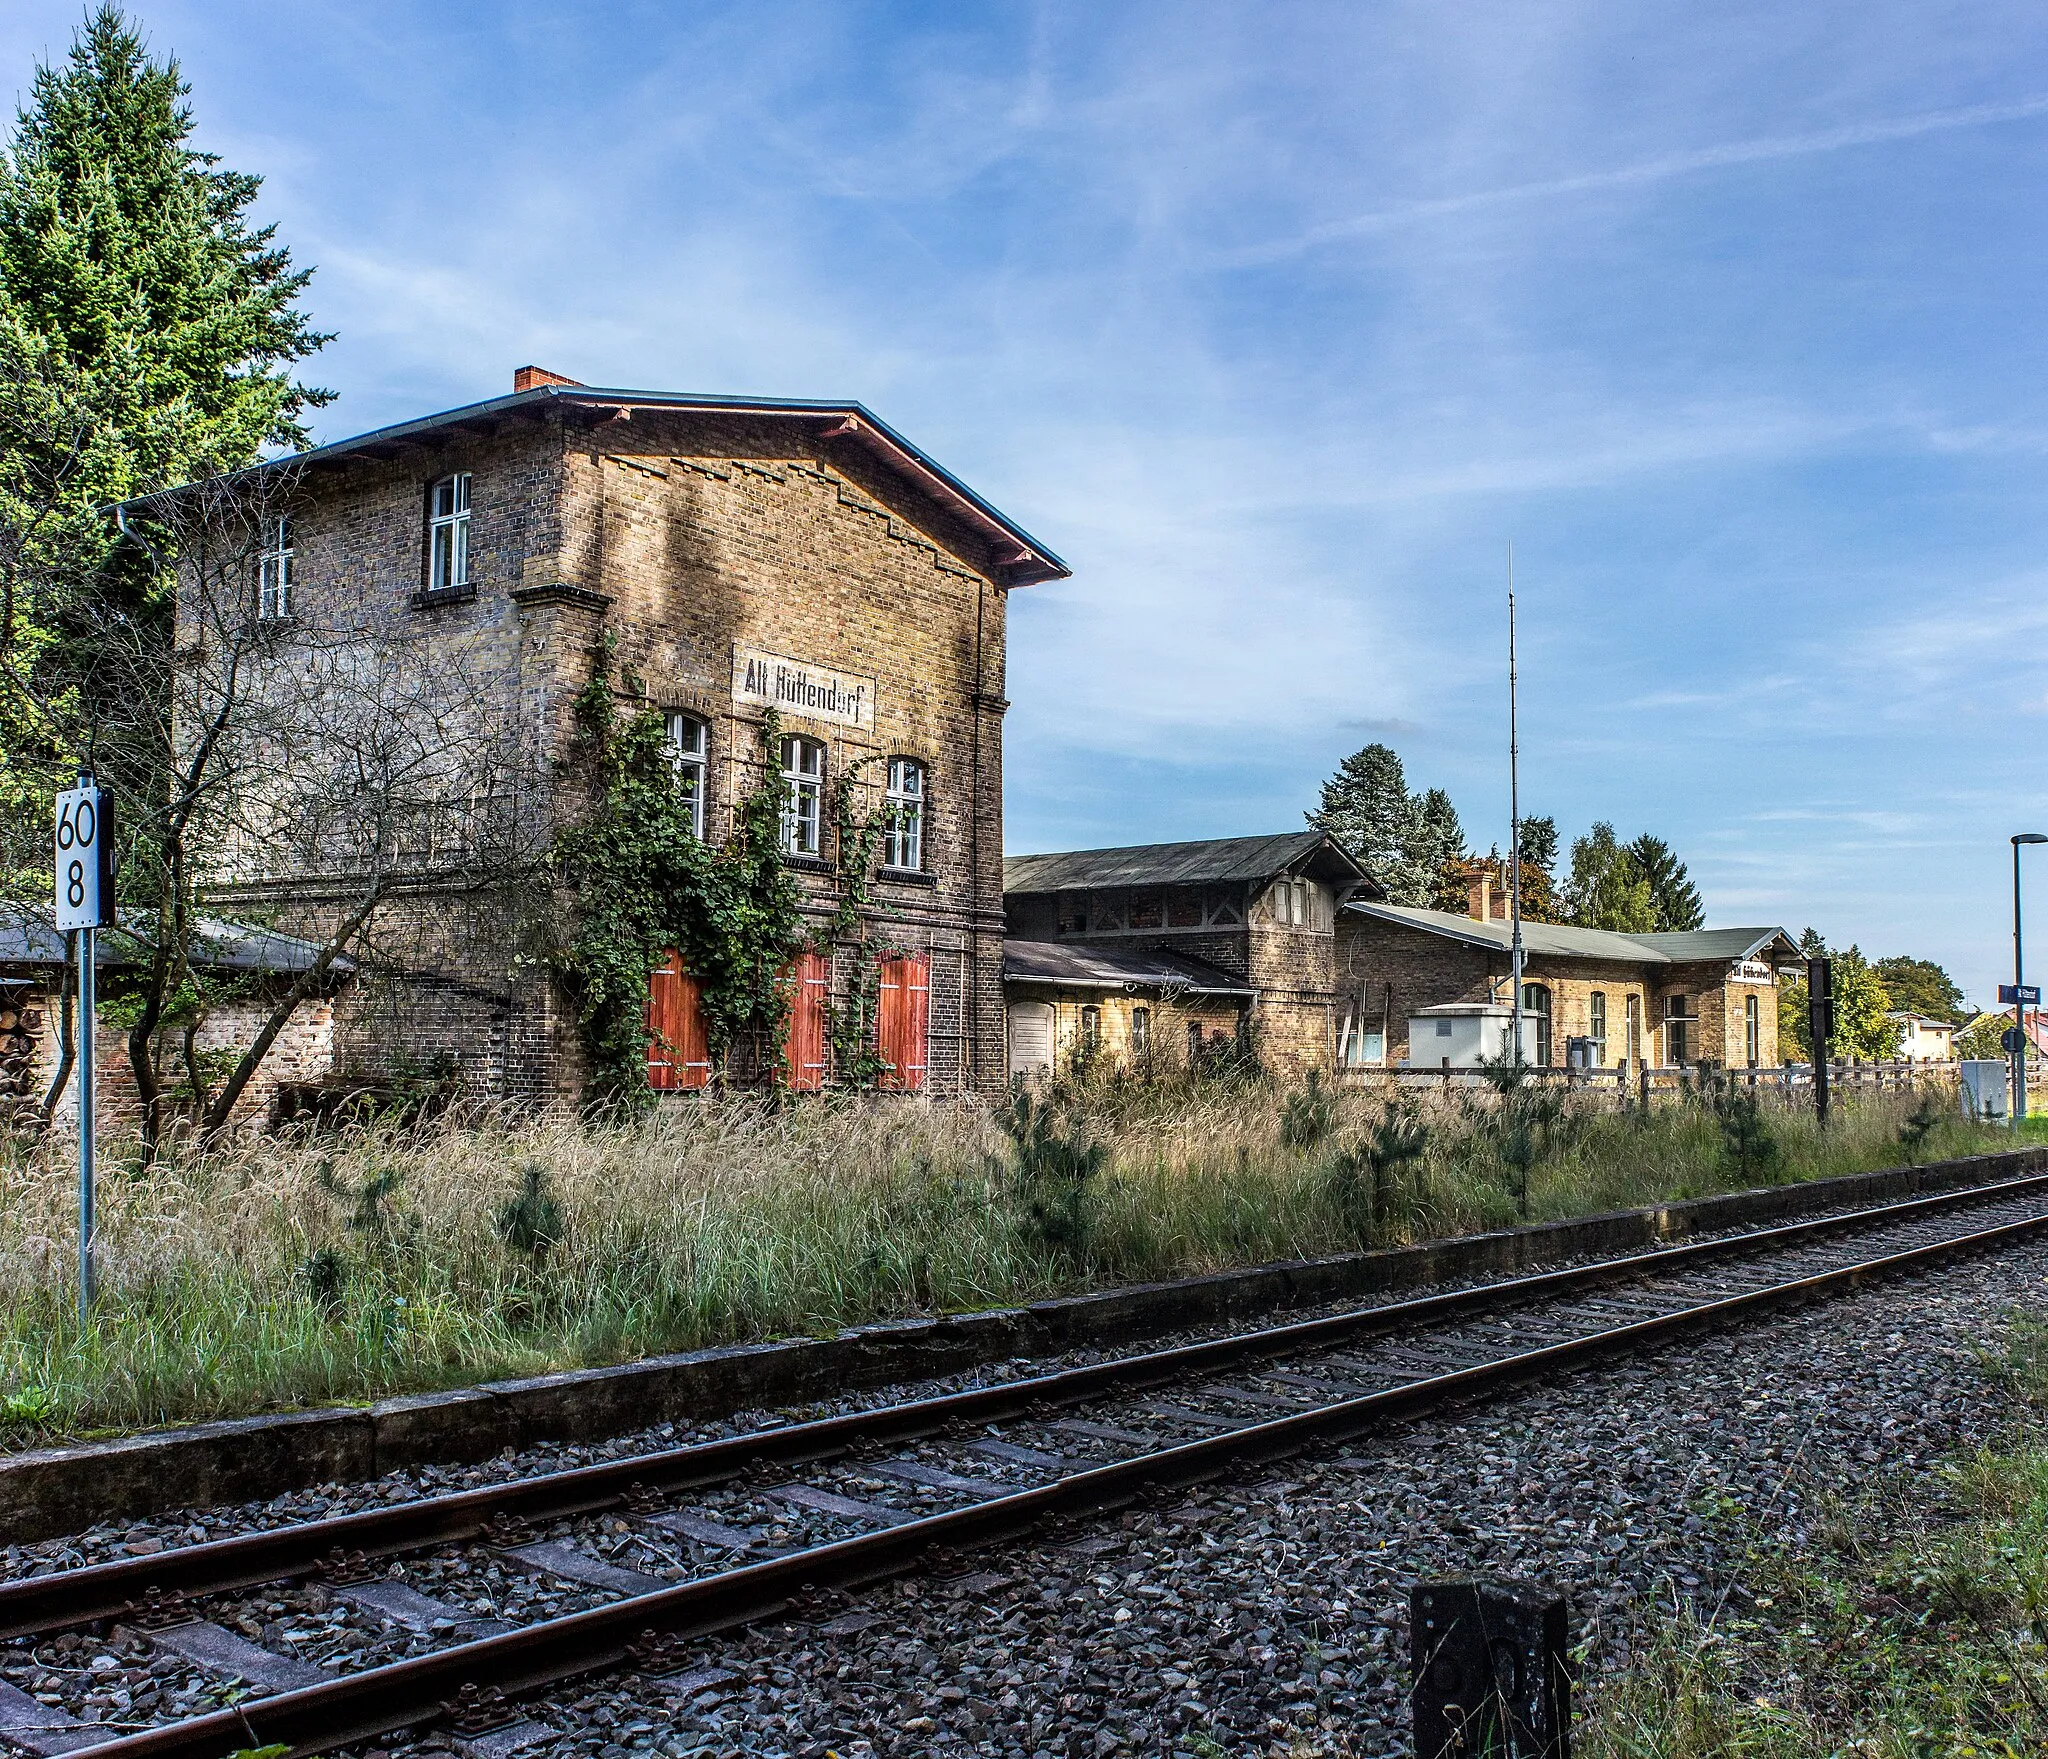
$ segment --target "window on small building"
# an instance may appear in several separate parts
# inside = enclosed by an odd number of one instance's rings
[[[1682,994],[1667,995],[1664,1024],[1666,1061],[1669,1066],[1682,1067],[1689,1063],[1691,1049],[1688,1029],[1693,1017],[1688,1010],[1688,997]]]
[[[1087,1004],[1080,1008],[1080,1041],[1084,1050],[1091,1053],[1099,1049],[1101,1041],[1101,1011],[1099,1005]]]
[[[1552,1013],[1551,992],[1545,984],[1525,982],[1522,992],[1522,1008],[1534,1021],[1534,1048],[1532,1060],[1535,1066],[1548,1067],[1551,1063],[1551,1035]]]
[[[266,521],[258,572],[258,616],[260,620],[282,620],[290,617],[295,551],[292,521],[287,514]]]
[[[825,751],[823,743],[793,734],[780,741],[784,798],[781,826],[784,853],[814,857],[820,854]]]
[[[885,800],[884,866],[898,870],[917,871],[923,867],[923,833],[926,793],[926,772],[924,764],[911,758],[898,757],[889,759]]]
[[[1306,926],[1310,920],[1309,882],[1303,879],[1289,878],[1278,881],[1273,888],[1272,903],[1273,917],[1276,923],[1287,926]]]
[[[1758,997],[1753,994],[1746,997],[1744,1006],[1746,1060],[1749,1067],[1756,1068],[1760,1061],[1760,1010]]]
[[[444,591],[467,586],[469,579],[469,534],[471,474],[459,472],[436,481],[430,489],[430,531],[428,591]]]
[[[1607,1060],[1606,1055],[1607,1021],[1605,993],[1596,991],[1589,995],[1589,1035],[1594,1041],[1593,1055],[1596,1066],[1604,1066]]]
[[[705,803],[708,790],[708,726],[704,720],[694,715],[675,713],[668,717],[667,729],[677,793],[687,804],[694,834],[701,840],[705,830]]]
[[[1151,1010],[1146,1005],[1133,1006],[1131,1021],[1131,1047],[1133,1054],[1141,1057],[1149,1054],[1150,1038]]]
[[[1625,1059],[1631,1066],[1640,1064],[1642,1057],[1642,1001],[1638,995],[1630,994],[1625,999]]]
[[[1203,1051],[1203,1029],[1200,1021],[1189,1021],[1187,1028],[1187,1055],[1191,1065],[1199,1061]]]

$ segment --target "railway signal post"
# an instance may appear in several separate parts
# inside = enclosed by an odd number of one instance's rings
[[[55,926],[75,935],[78,963],[78,1043],[76,1065],[79,1140],[78,1231],[79,1322],[82,1336],[89,1324],[94,1288],[96,932],[111,922],[115,899],[112,868],[111,797],[88,771],[81,771],[77,787],[57,795],[54,831]]]

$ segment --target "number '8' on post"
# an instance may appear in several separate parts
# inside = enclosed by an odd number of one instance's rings
[[[82,785],[57,796],[55,830],[55,925],[61,930],[105,927],[109,922],[114,899],[111,866],[111,843],[107,794],[96,786]]]

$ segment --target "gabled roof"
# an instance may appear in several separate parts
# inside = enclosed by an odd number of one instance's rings
[[[1005,857],[1004,892],[1016,895],[1150,886],[1265,882],[1286,873],[1299,873],[1340,886],[1360,885],[1374,895],[1379,890],[1359,864],[1326,831],[1312,829],[1281,834]]]
[[[1799,948],[1783,928],[1752,927],[1669,933],[1634,934],[1526,921],[1521,925],[1524,953],[1625,962],[1667,964],[1726,962],[1762,956],[1796,957]],[[1421,930],[1469,945],[1507,953],[1512,951],[1511,923],[1498,919],[1484,921],[1453,913],[1367,901],[1352,901],[1347,907],[1364,915]]]
[[[758,417],[789,422],[810,441],[860,448],[917,493],[981,535],[990,546],[991,564],[1001,585],[1017,587],[1070,576],[1072,570],[1057,556],[946,469],[853,400],[802,400],[647,391],[562,384],[546,384],[389,426],[249,467],[253,473],[285,466],[316,467],[360,456],[394,456],[401,446],[462,427],[494,428],[500,422],[538,415],[552,409],[583,412],[596,421],[629,416],[634,409]]]
[[[319,956],[319,944],[261,927],[214,918],[200,918],[193,923],[192,963],[202,969],[253,971],[293,976],[311,969]],[[56,968],[66,964],[66,935],[52,927],[44,915],[15,903],[0,903],[0,967]],[[142,964],[150,944],[146,915],[130,912],[121,927],[101,931],[95,943],[95,968],[105,969]],[[330,969],[337,977],[354,971],[354,961],[342,955],[331,962]]]
[[[1252,997],[1256,992],[1253,986],[1202,959],[1167,951],[1110,949],[1059,942],[1006,940],[1001,974],[1005,983],[1043,983],[1077,988],[1175,990],[1196,994]]]

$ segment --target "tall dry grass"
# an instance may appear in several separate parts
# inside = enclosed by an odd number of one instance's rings
[[[817,1332],[871,1319],[1000,1305],[1093,1285],[1159,1278],[1507,1224],[1518,1216],[1481,1103],[1427,1102],[1432,1142],[1419,1172],[1369,1218],[1333,1179],[1333,1158],[1381,1112],[1378,1100],[1341,1095],[1316,1140],[1283,1140],[1283,1095],[1254,1085],[1106,1085],[1065,1098],[1063,1129],[1108,1146],[1107,1169],[1090,1183],[1084,1244],[1065,1248],[1033,1228],[1001,1117],[976,1104],[850,1098],[786,1103],[739,1097],[677,1107],[628,1123],[482,1117],[299,1141],[269,1138],[166,1161],[141,1177],[114,1167],[101,1179],[101,1300],[92,1332],[81,1340],[73,1315],[74,1175],[64,1144],[0,1146],[0,1446],[64,1434],[367,1398],[733,1341]],[[1529,1182],[1534,1220],[1704,1193],[1731,1183],[1712,1117],[1681,1106],[1645,1117],[1581,1114],[1560,1132]],[[1900,1100],[1850,1106],[1824,1138],[1799,1116],[1775,1116],[1787,1177],[1812,1177],[1897,1163]],[[538,1167],[551,1244],[525,1252],[502,1214]],[[1995,1146],[2005,1139],[1953,1120],[1923,1150],[1923,1159]]]

